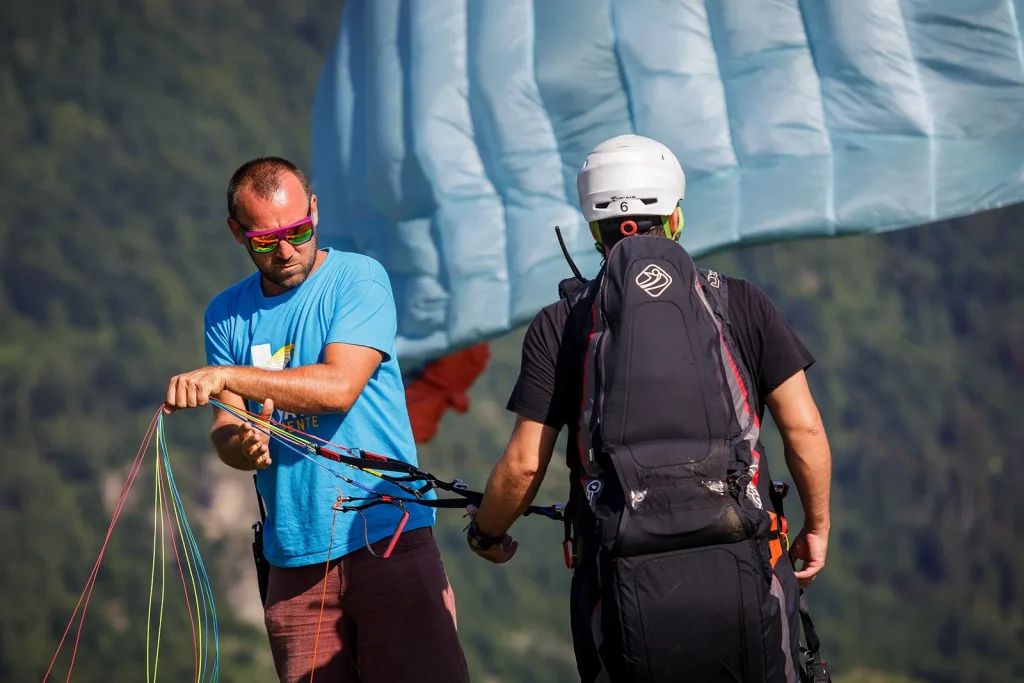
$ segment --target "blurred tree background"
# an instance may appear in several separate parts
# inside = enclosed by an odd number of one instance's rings
[[[319,70],[335,38],[342,3],[323,0],[137,0],[51,0],[0,4],[0,302],[0,659],[0,681],[41,680],[102,542],[115,500],[142,434],[172,375],[203,363],[201,313],[212,295],[250,272],[251,264],[224,227],[224,186],[235,166],[256,155],[281,154],[309,167],[309,109]],[[828,568],[808,594],[838,683],[985,682],[1024,681],[1024,462],[1024,434],[1010,418],[1024,398],[1024,238],[1021,206],[880,236],[807,241],[746,248],[701,259],[703,265],[748,278],[767,291],[819,360],[809,373],[835,453],[834,523]],[[521,550],[513,564],[494,568],[467,553],[459,514],[440,512],[438,533],[457,598],[460,628],[476,682],[541,683],[572,680],[575,673],[566,610],[569,574],[561,562],[561,526],[529,518],[516,525]],[[172,463],[217,593],[223,681],[274,681],[249,555],[250,525],[256,514],[249,477],[217,464],[206,440],[209,415],[203,410],[176,414],[168,420]],[[145,495],[136,490],[112,538],[91,604],[75,666],[77,680],[129,681],[142,676],[152,527]],[[425,467],[481,486],[507,438],[513,418],[503,408],[519,367],[520,329],[492,345],[492,364],[473,390],[470,414],[446,416],[437,439],[420,450]],[[169,585],[160,672],[173,681],[192,676],[192,644],[183,597]],[[564,500],[567,470],[556,462],[540,495],[542,503]],[[780,443],[769,425],[767,446],[775,477],[787,478]],[[802,521],[795,494],[788,507],[794,533]],[[66,675],[67,645],[53,678]]]

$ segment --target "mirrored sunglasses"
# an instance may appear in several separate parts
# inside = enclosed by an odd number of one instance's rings
[[[307,242],[313,237],[315,231],[312,216],[308,215],[302,219],[296,222],[276,229],[261,231],[246,232],[245,235],[252,250],[258,253],[269,253],[276,249],[280,240],[285,239],[291,244],[297,246]]]

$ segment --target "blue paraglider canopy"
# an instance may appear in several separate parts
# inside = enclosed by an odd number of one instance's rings
[[[695,256],[746,243],[893,230],[1024,200],[1024,62],[1018,12],[1024,1],[892,0],[676,0],[503,0],[499,2],[351,0],[345,6],[337,43],[324,66],[313,105],[313,182],[320,198],[322,242],[377,258],[391,275],[399,313],[398,354],[407,370],[508,332],[556,298],[556,283],[569,274],[553,230],[558,225],[584,274],[594,275],[600,260],[577,204],[575,177],[585,154],[608,137],[635,131],[671,147],[688,176],[682,244]]]

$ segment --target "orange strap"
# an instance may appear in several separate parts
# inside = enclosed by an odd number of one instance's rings
[[[770,551],[770,562],[773,569],[783,553],[782,541],[783,533],[780,527],[780,517],[771,511],[768,511],[771,521],[771,531],[774,532],[774,537],[769,539],[768,543]],[[781,525],[785,526],[784,518]]]

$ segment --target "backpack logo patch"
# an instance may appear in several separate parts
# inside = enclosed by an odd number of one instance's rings
[[[663,269],[655,264],[648,264],[638,275],[635,281],[638,286],[646,293],[653,297],[659,297],[672,282],[671,276]]]

